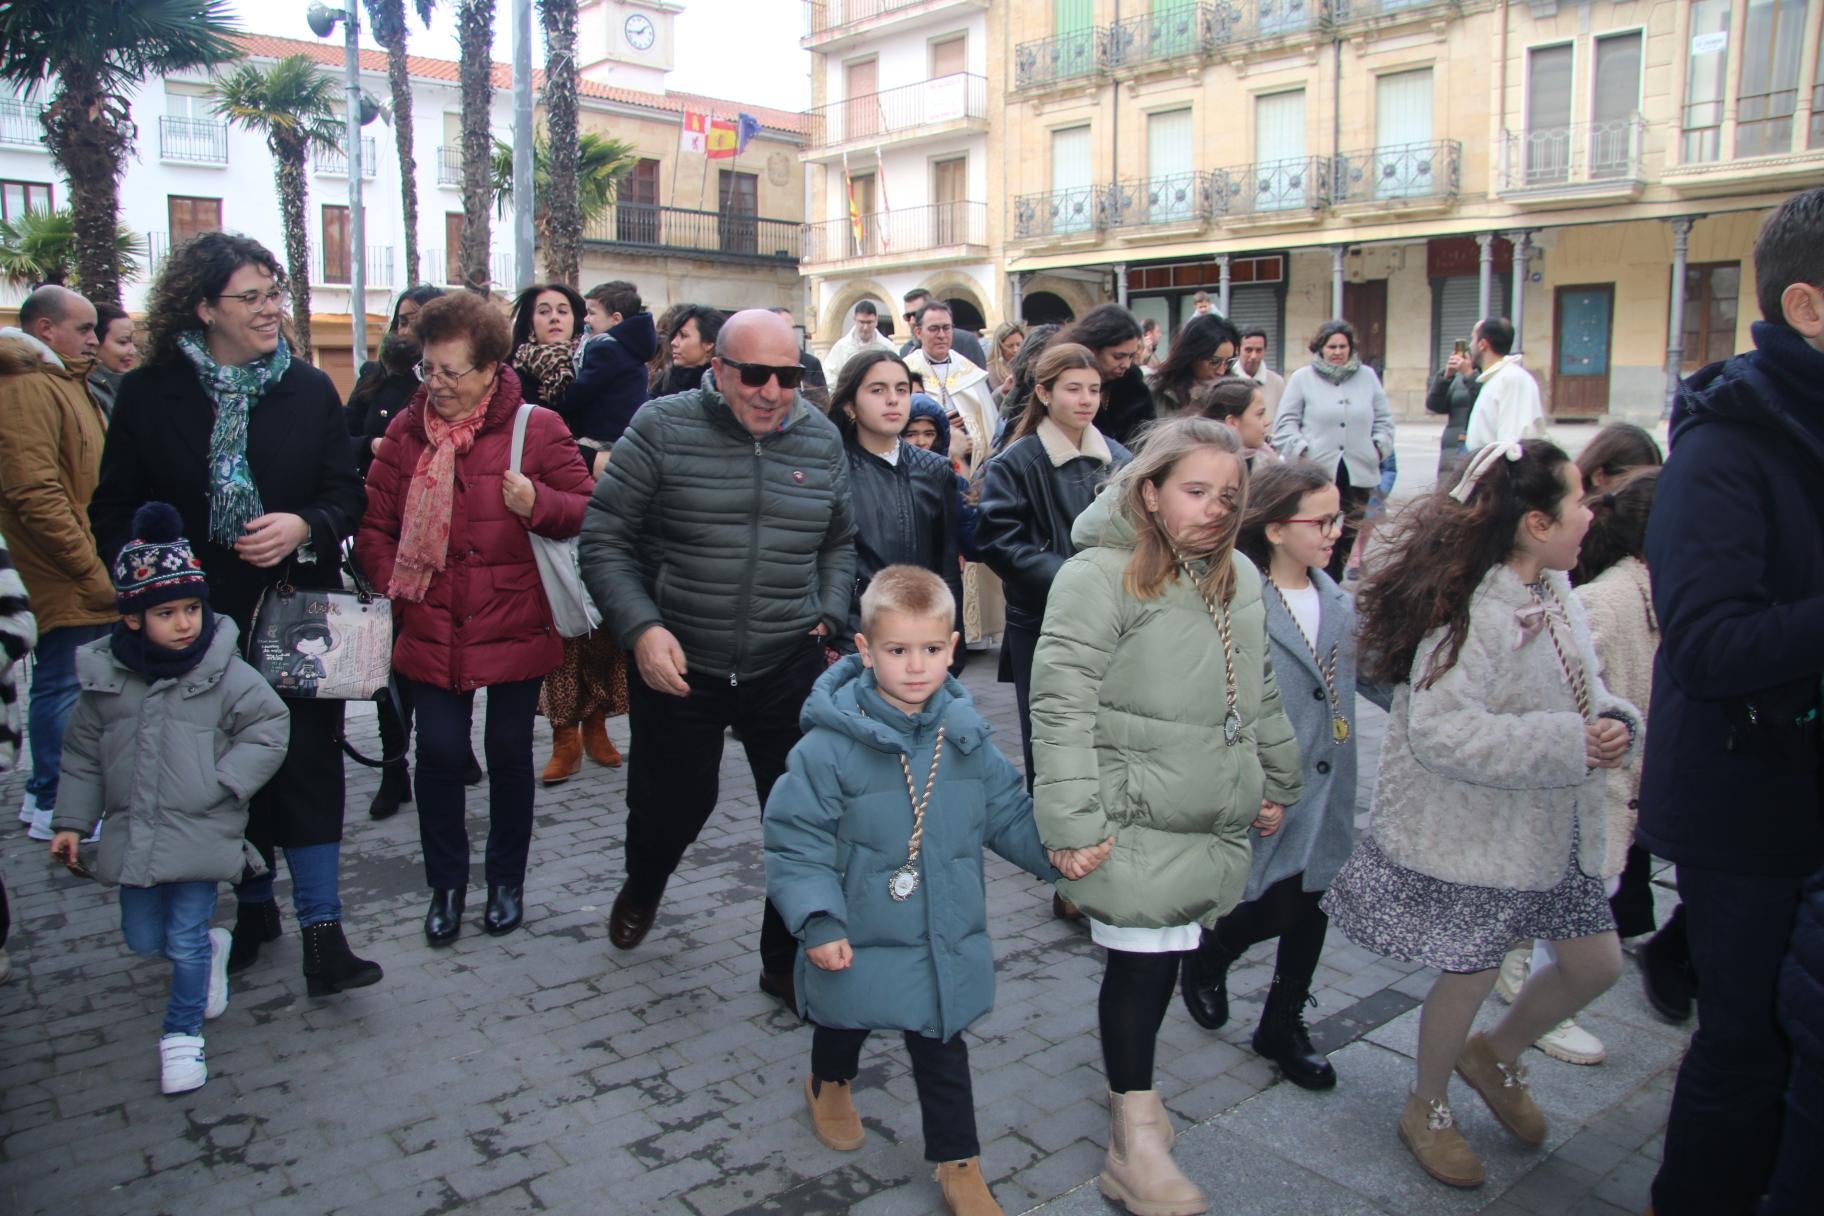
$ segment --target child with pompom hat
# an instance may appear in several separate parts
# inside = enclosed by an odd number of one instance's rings
[[[80,693],[64,738],[62,786],[53,821],[52,858],[83,874],[79,844],[105,816],[115,820],[100,842],[92,876],[119,888],[123,935],[132,951],[171,960],[172,982],[160,1044],[162,1093],[173,1094],[199,1088],[207,1079],[201,1023],[226,1011],[228,931],[210,928],[219,882],[241,878],[248,798],[278,771],[290,736],[288,710],[275,692],[238,654],[238,628],[210,610],[204,573],[181,529],[180,515],[166,503],[147,503],[134,515],[133,534],[111,569],[121,618],[111,636],[79,648],[76,662]]]

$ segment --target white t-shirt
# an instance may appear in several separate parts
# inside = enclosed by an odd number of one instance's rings
[[[1278,588],[1295,619],[1312,645],[1317,646],[1321,620],[1321,601],[1317,587],[1312,583],[1301,589],[1289,588]]]

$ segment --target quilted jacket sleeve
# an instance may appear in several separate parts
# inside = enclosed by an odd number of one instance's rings
[[[64,735],[59,792],[52,825],[54,831],[71,830],[88,836],[106,812],[106,805],[100,758],[102,727],[101,715],[92,694],[84,693],[79,695],[69,717]]]
[[[281,698],[251,667],[237,658],[231,662],[228,677],[233,697],[225,707],[223,726],[232,743],[217,763],[217,777],[244,805],[275,776],[288,751],[290,734],[290,713]]]
[[[1035,765],[1034,812],[1040,838],[1053,849],[1095,846],[1113,834],[1100,794],[1099,763],[1095,743],[1100,687],[1120,635],[1121,591],[1105,571],[1081,557],[1067,561],[1054,581],[1035,655],[1031,693],[1032,745]]]
[[[566,427],[555,412],[536,408],[528,419],[525,454],[522,458],[522,468],[535,483],[537,490],[531,517],[524,523],[535,534],[558,540],[566,540],[578,534],[593,486],[591,475]]]
[[[639,411],[614,449],[614,454],[603,477],[598,481],[585,509],[580,544],[580,565],[588,590],[604,617],[604,622],[625,649],[631,650],[639,635],[662,622],[660,612],[646,586],[639,559],[639,544],[659,491],[659,455],[664,445],[664,427],[660,411],[648,408]]]
[[[847,623],[855,582],[856,556],[854,547],[855,523],[849,487],[848,460],[839,439],[830,445],[829,459],[832,475],[833,494],[830,519],[817,556],[821,624],[826,625],[830,638],[838,637]]]
[[[405,467],[405,447],[400,438],[404,431],[406,414],[395,415],[386,440],[370,466],[366,482],[367,504],[356,534],[355,558],[360,569],[377,593],[386,594],[392,578],[402,526],[403,504],[411,473]]]
[[[763,818],[764,856],[768,896],[792,933],[810,947],[847,937],[847,910],[838,863],[837,836],[843,809],[833,748],[826,733],[815,730],[791,750],[786,771],[770,793]]]
[[[987,773],[983,779],[987,814],[986,844],[997,854],[1042,880],[1055,881],[1061,877],[1046,856],[1034,818],[1032,796],[1027,792],[1023,776],[1001,752],[990,743],[985,748]]]

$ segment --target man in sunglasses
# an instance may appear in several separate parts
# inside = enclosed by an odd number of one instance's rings
[[[846,624],[855,566],[846,459],[839,431],[797,392],[803,375],[795,332],[782,318],[764,309],[731,315],[718,334],[713,359],[698,388],[651,401],[634,415],[588,505],[580,545],[582,573],[608,627],[636,660],[629,678],[631,739],[627,796],[626,881],[612,904],[609,941],[622,951],[637,947],[651,928],[667,883],[717,804],[717,776],[726,730],[734,726],[745,748],[761,806],[785,769],[787,754],[799,738],[799,710],[825,663],[820,639]],[[761,988],[792,1008],[796,942],[769,901],[760,936]],[[758,857],[758,828],[749,841]]]

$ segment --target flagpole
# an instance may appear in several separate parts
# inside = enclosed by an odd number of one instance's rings
[[[706,114],[705,129],[705,157],[702,177],[700,182],[699,197],[697,210],[701,213],[705,208],[705,199],[709,167],[710,153],[714,150],[711,146],[716,118],[714,114]]]
[[[688,127],[690,111],[687,106],[680,112],[680,130],[679,153],[683,151],[683,140],[688,131]],[[676,157],[674,161],[674,168],[672,174],[669,207],[675,207],[678,175],[677,169],[682,157]]]

